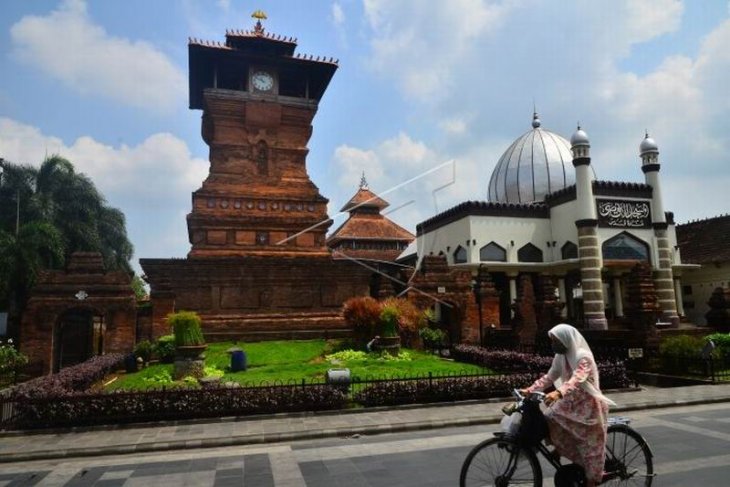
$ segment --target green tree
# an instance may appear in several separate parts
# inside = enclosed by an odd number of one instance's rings
[[[77,251],[97,251],[101,253],[107,270],[123,270],[131,274],[132,270],[129,262],[133,253],[133,248],[127,237],[125,217],[120,210],[107,206],[104,198],[87,176],[76,172],[72,163],[59,156],[52,156],[43,161],[39,168],[11,163],[0,159],[2,174],[0,178],[0,306],[5,305],[11,313],[22,309],[39,270],[46,269],[63,268],[70,255]]]

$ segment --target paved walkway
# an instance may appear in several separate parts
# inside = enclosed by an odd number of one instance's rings
[[[507,399],[496,401],[475,401],[456,404],[372,409],[329,413],[285,414],[244,418],[224,418],[212,421],[191,421],[119,427],[107,427],[34,433],[12,432],[0,433],[0,462],[9,462],[119,454],[268,443],[318,438],[376,434],[448,427],[495,423],[503,417],[500,409]],[[644,387],[636,391],[607,393],[619,406],[611,410],[613,415],[632,410],[730,401],[730,384],[667,388]]]

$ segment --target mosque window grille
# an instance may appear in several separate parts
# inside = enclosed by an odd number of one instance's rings
[[[518,251],[518,262],[531,262],[535,263],[539,262],[543,262],[543,252],[537,247],[534,244],[528,243],[522,247]]]
[[[578,248],[576,244],[572,242],[568,241],[561,247],[561,256],[563,260],[574,259],[578,258]]]
[[[506,250],[502,247],[494,242],[491,242],[481,248],[480,249],[480,261],[506,262],[507,258],[506,254]]]
[[[467,253],[465,248],[460,245],[459,245],[455,251],[454,250],[453,256],[454,264],[459,264],[468,262],[467,261]]]
[[[627,232],[623,232],[605,241],[602,245],[602,255],[604,260],[633,260],[650,262],[650,254],[648,244]]]

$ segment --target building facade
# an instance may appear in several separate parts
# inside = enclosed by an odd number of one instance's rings
[[[680,272],[694,266],[683,265],[680,258],[672,213],[665,212],[661,195],[659,151],[657,145],[647,134],[640,146],[638,167],[644,174],[643,184],[595,180],[588,135],[579,127],[569,142],[559,135],[542,128],[539,119],[535,113],[531,130],[516,140],[503,155],[490,178],[488,190],[489,201],[466,201],[417,225],[417,260],[427,255],[444,255],[451,266],[477,271],[486,270],[502,296],[500,324],[509,323],[514,313],[514,304],[518,297],[518,277],[528,275],[536,289],[551,288],[562,305],[561,318],[589,329],[603,330],[623,326],[629,272],[639,263],[649,264],[653,271],[653,283],[660,309],[660,320],[668,326],[677,326],[682,313]],[[406,260],[414,256],[404,253],[399,260]]]

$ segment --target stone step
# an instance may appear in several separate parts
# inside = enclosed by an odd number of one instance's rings
[[[231,341],[238,341],[249,342],[274,340],[305,339],[316,339],[351,338],[351,329],[309,329],[289,330],[285,329],[275,330],[238,330],[205,332],[206,340],[210,342]]]

